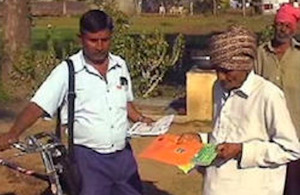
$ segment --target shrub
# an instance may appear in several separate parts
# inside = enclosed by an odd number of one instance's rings
[[[182,55],[184,47],[184,39],[182,34],[178,35],[175,40],[173,46],[170,46],[166,40],[164,35],[158,31],[153,34],[145,35],[139,35],[132,37],[127,37],[127,41],[124,45],[124,48],[120,48],[115,52],[117,53],[125,58],[128,64],[132,78],[134,91],[138,94],[136,95],[146,98],[153,95],[161,81],[162,81],[167,71],[175,65]]]
[[[123,57],[127,63],[129,67],[133,85],[134,92],[139,96],[146,98],[153,95],[161,81],[162,81],[167,71],[175,65],[182,55],[185,44],[183,35],[178,35],[175,40],[173,46],[168,43],[164,35],[158,31],[152,34],[147,34],[129,35],[128,30],[130,24],[127,16],[112,6],[112,4],[99,3],[99,7],[104,10],[114,18],[115,26],[115,30],[112,47],[114,53]]]
[[[20,98],[29,96],[33,94],[33,93],[40,85],[46,78],[52,69],[58,64],[60,60],[56,56],[56,52],[54,48],[54,43],[52,37],[53,33],[53,29],[49,27],[46,35],[47,43],[46,41],[47,46],[47,50],[45,51],[30,50],[24,51],[22,55],[18,59],[16,64],[14,64],[13,69],[10,76],[11,78],[8,84],[12,86],[13,91],[9,91],[9,94],[11,94],[15,97]]]
[[[269,25],[267,26],[260,32],[258,36],[259,44],[261,44],[265,42],[269,41],[273,38],[275,31],[274,27],[273,25]]]

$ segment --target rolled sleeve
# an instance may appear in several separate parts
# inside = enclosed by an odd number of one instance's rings
[[[66,93],[67,89],[68,71],[66,63],[63,62],[54,69],[43,83],[39,88],[31,100],[31,102],[35,103],[40,107],[51,117],[56,113],[57,109],[62,103]]]
[[[248,168],[262,166],[267,166],[267,163],[264,162],[264,155],[266,152],[266,144],[263,143],[265,142],[257,141],[251,141],[253,142],[243,143],[243,145],[242,154],[240,162],[240,167],[243,168]]]
[[[240,166],[242,168],[247,168],[254,167],[256,165],[255,160],[255,158],[253,158],[257,155],[254,153],[256,153],[255,149],[250,145],[252,144],[244,143],[243,142],[242,157],[241,155]]]

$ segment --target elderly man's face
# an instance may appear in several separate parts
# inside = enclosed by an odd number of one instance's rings
[[[280,43],[285,43],[290,42],[290,41],[294,34],[294,32],[293,28],[291,24],[287,22],[276,22],[275,25],[275,40]]]
[[[242,70],[229,70],[221,68],[217,68],[216,70],[217,74],[218,81],[219,81],[223,89],[224,88],[226,90],[231,91],[229,90],[240,88],[243,83],[246,79],[249,72],[250,71]]]

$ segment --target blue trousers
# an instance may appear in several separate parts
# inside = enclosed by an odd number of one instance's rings
[[[300,160],[296,160],[298,161],[293,161],[289,163],[288,164],[287,169],[287,173],[285,186],[284,195],[299,195],[300,193]]]
[[[74,156],[78,166],[79,173],[81,176],[81,190],[80,195],[142,195],[142,183],[139,176],[137,168],[137,164],[132,152],[131,148],[128,143],[127,146],[121,151],[109,154],[101,154],[83,146],[75,145],[74,148]]]

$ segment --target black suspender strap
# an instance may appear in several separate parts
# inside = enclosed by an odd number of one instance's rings
[[[68,65],[69,75],[69,79],[68,88],[69,88],[67,97],[68,101],[68,147],[70,158],[73,159],[73,151],[74,137],[73,128],[74,120],[74,116],[75,90],[74,68],[72,60],[68,59],[66,59],[66,61]]]
[[[68,121],[67,127],[68,129],[68,155],[65,156],[60,162],[63,167],[63,171],[60,175],[60,180],[64,182],[65,187],[64,191],[71,195],[78,195],[80,191],[81,187],[81,178],[78,169],[77,164],[74,158],[74,136],[73,132],[74,114],[75,92],[75,75],[74,68],[72,60],[68,59],[65,60],[68,65],[68,72],[69,70],[68,79],[68,91],[67,95],[68,107],[68,117],[67,115]],[[56,131],[56,135],[59,139],[61,136],[61,124],[60,113],[62,105],[58,108]]]
[[[56,123],[55,134],[59,141],[60,139],[61,141],[61,106],[60,106],[57,111],[57,119]]]

